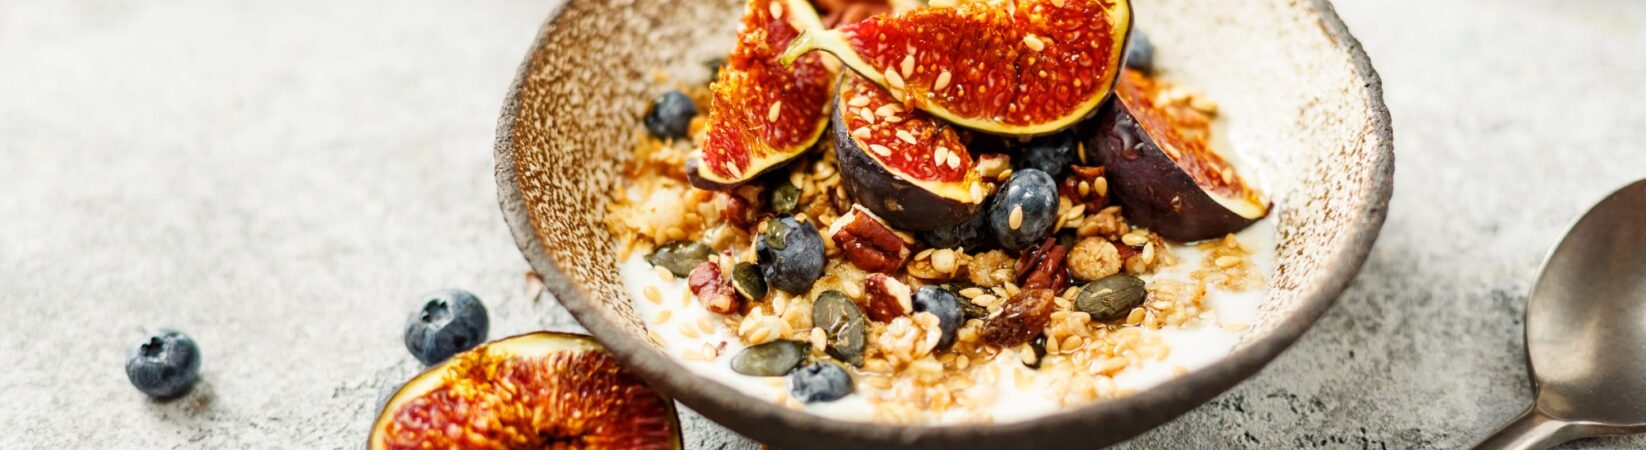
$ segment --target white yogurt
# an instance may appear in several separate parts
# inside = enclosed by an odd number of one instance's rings
[[[788,390],[785,378],[752,377],[733,372],[729,360],[744,348],[734,331],[726,327],[720,318],[692,300],[684,279],[662,281],[653,267],[638,253],[620,264],[621,275],[637,312],[666,347],[666,352],[689,369],[755,397],[777,402]],[[1207,366],[1228,354],[1241,337],[1237,324],[1251,324],[1256,318],[1267,288],[1232,293],[1210,288],[1204,298],[1205,309],[1214,313],[1216,318],[1191,328],[1141,329],[1144,333],[1159,336],[1171,349],[1165,358],[1128,366],[1113,376],[1114,387],[1120,390],[1145,390],[1176,376],[1175,367],[1194,370]],[[1054,375],[1026,368],[1012,357],[995,357],[984,366],[998,374],[993,405],[983,410],[995,423],[1027,420],[1060,410],[1060,402],[1050,395]],[[1274,272],[1277,237],[1272,214],[1236,234],[1241,243],[1253,251],[1250,260],[1265,277]],[[858,384],[860,391],[836,401],[809,404],[804,407],[809,412],[841,420],[872,421],[874,405]],[[1179,263],[1145,276],[1145,280],[1165,279],[1190,280],[1190,273],[1200,266],[1205,252],[1190,245],[1169,245]],[[975,413],[957,408],[929,417],[927,423],[942,424],[976,421]],[[696,323],[705,316],[713,325],[713,332],[691,338],[681,333],[680,325]],[[685,353],[724,345],[711,362],[684,358]],[[646,287],[655,287],[661,295],[661,303],[654,303],[645,297]],[[1020,388],[1014,380],[1019,372],[1030,379]],[[670,318],[659,325],[653,321],[667,310]]]

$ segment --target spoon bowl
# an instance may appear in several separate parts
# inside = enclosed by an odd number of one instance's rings
[[[1537,399],[1532,407],[1475,448],[1533,449],[1547,447],[1580,437],[1646,432],[1646,180],[1640,180],[1614,192],[1582,216],[1548,256],[1528,301],[1526,325],[1526,347]]]

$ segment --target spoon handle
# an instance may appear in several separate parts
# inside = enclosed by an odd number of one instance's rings
[[[1540,412],[1535,405],[1510,422],[1504,425],[1492,434],[1472,447],[1476,450],[1539,450],[1546,449],[1578,437],[1570,423],[1548,417]]]

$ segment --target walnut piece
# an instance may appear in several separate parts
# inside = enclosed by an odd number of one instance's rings
[[[689,275],[687,281],[689,288],[699,301],[704,304],[709,311],[719,314],[728,314],[738,311],[741,306],[741,302],[730,279],[725,274],[718,263],[712,260],[698,265]]]
[[[884,274],[876,273],[868,276],[864,283],[864,294],[867,304],[866,312],[870,319],[879,322],[888,322],[898,317],[908,315],[912,310],[912,300],[910,287],[894,278]]]
[[[908,257],[910,252],[907,244],[892,229],[870,213],[860,207],[854,206],[852,210],[836,219],[829,229],[830,238],[850,262],[862,269],[870,272],[891,273],[896,271]]]

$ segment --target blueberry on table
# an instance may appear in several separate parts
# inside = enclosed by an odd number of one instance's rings
[[[1054,181],[1048,174],[1038,169],[1028,168],[1019,171],[1015,171],[1004,187],[996,194],[987,211],[990,229],[1001,247],[1014,251],[1021,250],[1040,241],[1052,231],[1058,210],[1058,195]]]
[[[1060,133],[1034,138],[1020,147],[1021,156],[1013,161],[1017,166],[1016,170],[1031,168],[1041,170],[1055,179],[1061,176],[1068,167],[1075,164],[1079,157],[1079,148],[1073,131],[1065,131]]]
[[[816,227],[809,222],[796,220],[793,216],[780,216],[765,221],[765,229],[756,239],[756,249],[758,262],[768,286],[793,294],[806,292],[822,274],[825,262],[823,241]]]
[[[1154,50],[1152,43],[1141,30],[1133,29],[1130,43],[1125,53],[1125,64],[1126,68],[1151,74],[1154,68],[1153,62]]]
[[[654,99],[643,121],[649,133],[653,136],[660,139],[671,138],[684,138],[687,134],[690,122],[698,113],[696,105],[690,98],[680,91],[671,91],[663,94]]]
[[[131,383],[140,391],[152,397],[164,399],[178,397],[188,392],[197,383],[201,359],[200,350],[191,338],[178,331],[162,329],[139,344],[130,352],[126,364],[126,372]]]
[[[826,402],[837,400],[850,394],[853,390],[851,377],[842,367],[836,364],[827,362],[817,362],[798,369],[791,373],[789,377],[791,396],[805,403]]]
[[[433,365],[486,341],[489,328],[489,321],[486,309],[474,294],[460,289],[446,289],[426,294],[421,307],[410,315],[406,323],[404,342],[407,348],[424,365]]]
[[[949,348],[954,342],[959,328],[964,320],[963,314],[958,297],[953,293],[939,286],[927,285],[916,290],[912,298],[913,307],[916,312],[928,312],[937,316],[942,334],[936,348],[941,349]]]

